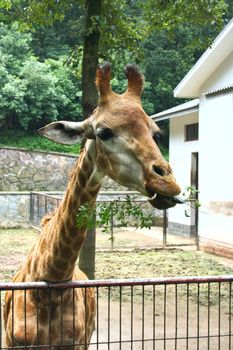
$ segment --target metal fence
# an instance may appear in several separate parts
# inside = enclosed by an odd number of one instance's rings
[[[233,276],[169,278],[126,280],[79,281],[51,284],[43,282],[25,283],[0,283],[1,304],[6,291],[11,294],[12,299],[11,308],[11,319],[8,325],[8,332],[15,332],[18,328],[19,318],[16,311],[18,303],[15,299],[20,290],[22,294],[21,302],[25,307],[20,319],[21,325],[21,343],[16,345],[11,343],[9,349],[76,349],[105,350],[109,349],[136,350],[142,349],[147,350],[189,350],[231,350],[233,346],[232,320],[233,314],[233,295],[232,288]],[[75,292],[82,287],[82,295],[86,296],[89,287],[95,290],[96,307],[95,328],[89,344],[81,344],[76,341],[77,337],[75,325],[75,304],[79,302],[74,298]],[[35,321],[33,332],[32,321],[27,319],[28,310],[32,305],[27,305],[28,291],[35,291],[34,303],[35,307],[33,312]],[[68,320],[63,311],[64,300],[69,292],[73,307]],[[0,335],[1,341],[0,348],[5,349],[3,341],[4,335],[4,329],[1,315],[0,322]],[[43,328],[41,324],[41,304],[48,314],[43,317]],[[48,337],[42,341],[41,332],[42,327],[44,332],[47,328]],[[28,340],[32,332],[34,336],[32,345]],[[70,329],[65,328],[66,322],[70,322]],[[58,305],[54,306],[54,296]],[[87,328],[85,320],[84,328],[85,332]],[[84,321],[86,308],[84,306]]]
[[[131,236],[128,233],[128,244],[125,240],[125,237],[121,239],[117,240],[116,235],[118,225],[113,214],[111,221],[110,234],[110,238],[100,243],[100,247],[98,247],[98,240],[97,243],[97,248],[101,248],[108,246],[110,249],[126,247],[130,244],[130,248],[147,248],[171,246],[198,246],[198,238],[197,229],[195,235],[189,238],[181,236],[171,242],[168,238],[168,232],[167,228],[168,224],[168,210],[163,210],[157,222],[154,218],[155,224],[158,228],[156,236],[157,242],[151,240],[146,243],[141,240],[134,247],[133,245],[136,239],[135,231]],[[62,198],[63,194],[58,195],[54,195],[38,192],[30,192],[30,222],[33,227],[39,228],[41,220],[45,215],[54,211],[58,206]],[[155,217],[154,210],[148,202],[148,200],[139,195],[137,192],[127,191],[113,192],[107,191],[109,192],[101,192],[97,200],[97,203],[108,203],[117,199],[118,202],[124,202],[126,194],[134,196],[134,201],[143,206],[145,211]]]

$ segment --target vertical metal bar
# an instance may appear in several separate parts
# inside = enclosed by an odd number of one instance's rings
[[[218,283],[219,288],[218,288],[219,293],[218,306],[218,317],[219,315],[218,320],[218,349],[220,350],[221,348],[221,282]]]
[[[207,346],[208,344],[207,349],[209,350],[210,348],[210,283],[208,283],[208,291],[207,295],[208,299],[208,303],[207,316],[208,314],[207,318],[208,316],[207,321]]]
[[[167,286],[165,283],[164,288],[164,350],[166,350],[166,307],[167,291]]]
[[[155,350],[155,338],[156,334],[155,329],[155,316],[156,318],[155,311],[155,285],[153,285],[153,293],[152,291],[153,295],[152,293],[153,297],[152,296],[153,300],[153,350]]]
[[[75,290],[76,289],[72,288],[72,316],[73,314],[72,327],[73,339],[72,344],[73,350],[75,349]],[[85,334],[85,347],[86,345],[86,287],[85,289],[85,303],[84,310],[85,316],[84,314],[85,319],[84,317],[85,323],[85,330],[84,328]]]
[[[229,282],[229,350],[231,350],[231,335],[232,337],[231,330],[231,319],[232,307],[231,302],[232,304],[232,282]]]
[[[36,339],[37,350],[39,347],[39,289],[36,289],[36,335],[37,333],[36,337],[37,341]]]
[[[2,311],[1,313],[2,307],[2,294],[0,289],[0,349],[2,349]]]
[[[131,350],[133,350],[133,329],[134,325],[133,321],[134,322],[133,318],[134,312],[133,297],[134,297],[133,290],[133,286],[131,286]]]
[[[189,284],[187,284],[187,288],[186,293],[187,301],[186,299],[187,303],[186,305],[187,311],[186,326],[186,350],[188,350],[189,346]]]
[[[61,318],[60,328],[61,340],[61,344],[62,346],[64,342],[63,335],[63,289],[61,289],[61,291],[59,292],[61,292],[60,296],[61,306],[60,310],[61,312],[60,318]]]
[[[49,306],[48,313],[48,321],[49,321],[48,325],[49,329],[48,328],[49,334],[49,349],[51,350],[52,348],[52,315],[51,294],[51,290],[49,287],[48,292],[48,302]]]
[[[35,207],[34,209],[35,204],[35,200],[34,195],[31,191],[30,194],[30,223],[33,224],[34,218],[34,211]]]
[[[163,210],[163,246],[166,246],[167,242],[167,210],[165,210],[167,209]]]
[[[85,286],[85,350],[88,349],[88,339],[87,335],[88,329],[88,323],[87,325],[88,319],[88,313],[87,309],[88,311],[87,298],[87,289]]]
[[[199,232],[199,224],[198,226],[199,218],[199,209],[197,205],[196,204],[195,202],[195,237],[196,249],[199,250],[200,250]],[[196,199],[198,202],[198,192],[196,192]]]
[[[119,293],[119,349],[121,350],[122,338],[122,286],[120,286]]]
[[[26,350],[27,346],[26,348],[27,335],[26,333],[27,327],[27,322],[26,324],[27,319],[26,310],[26,289],[22,292],[24,292],[24,346]]]
[[[111,216],[110,220],[112,221],[110,221],[111,227],[111,251],[113,251],[114,245],[114,237],[113,232],[114,226],[113,215],[113,211],[111,206]]]
[[[200,335],[200,286],[198,282],[197,287],[197,350],[200,350],[199,344],[200,345],[199,341]]]
[[[37,194],[37,222],[38,226],[40,222],[40,207],[39,198],[39,194]]]
[[[14,290],[12,290],[12,335],[11,340],[12,350],[14,347],[13,343],[14,335]]]
[[[47,200],[48,202],[48,198],[49,197],[45,196],[45,214],[47,214],[48,210],[48,205]]]
[[[175,288],[175,350],[177,350],[177,342],[178,338],[177,340],[178,332],[178,287],[176,283]]]
[[[145,305],[145,287],[146,286],[142,285],[142,350],[144,350],[144,346],[145,332]]]
[[[110,306],[110,286],[108,286],[108,349],[110,349],[110,317],[111,313]]]
[[[97,350],[99,349],[99,287],[96,287],[96,336]]]

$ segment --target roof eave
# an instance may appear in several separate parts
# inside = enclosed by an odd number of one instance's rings
[[[232,51],[233,33],[233,19],[228,24],[218,36],[213,43],[211,47],[209,47],[182,80],[174,90],[174,97],[185,98],[194,98],[199,97],[201,87],[210,76]]]
[[[199,111],[199,100],[197,99],[190,101],[164,111],[151,116],[150,116],[152,120],[156,122],[177,117],[188,115]]]

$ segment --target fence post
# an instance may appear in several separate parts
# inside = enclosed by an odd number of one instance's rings
[[[163,246],[166,246],[167,242],[167,211],[165,208],[163,211]]]
[[[199,209],[197,205],[195,208],[195,232],[196,230],[195,234],[195,238],[197,250],[200,250],[199,243],[199,231],[198,233],[199,229],[198,225],[199,217]]]
[[[111,231],[111,252],[113,250],[114,246],[114,241],[113,230],[114,226],[113,217],[113,211],[111,206],[111,229],[110,227]]]
[[[31,191],[30,193],[30,209],[29,207],[30,213],[30,223],[33,224],[34,218],[34,201],[35,203],[34,196],[34,195]]]

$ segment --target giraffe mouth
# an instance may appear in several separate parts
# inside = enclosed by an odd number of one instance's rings
[[[149,200],[149,203],[155,208],[162,210],[167,209],[173,207],[177,204],[183,204],[185,203],[184,200],[176,196],[166,196],[159,194],[155,193]]]

